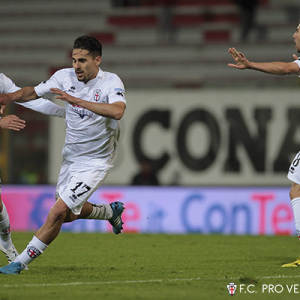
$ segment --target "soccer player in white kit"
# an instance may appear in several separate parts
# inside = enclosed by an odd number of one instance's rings
[[[0,274],[18,274],[30,263],[43,252],[59,233],[63,223],[79,219],[93,219],[108,220],[113,227],[114,234],[118,234],[123,229],[121,215],[124,209],[122,202],[116,202],[109,204],[97,205],[86,202],[92,193],[99,187],[113,165],[113,160],[119,135],[119,121],[123,116],[126,105],[124,85],[116,74],[102,71],[99,67],[102,59],[102,45],[95,37],[85,35],[77,38],[74,43],[72,55],[73,67],[57,71],[51,78],[35,87],[26,87],[12,94],[0,94],[0,104],[5,105],[14,101],[29,101],[52,93],[57,94],[56,98],[66,102],[66,136],[63,151],[63,160],[57,186],[57,200],[48,215],[46,222],[36,233],[23,252],[9,265],[0,268]]]
[[[255,70],[267,73],[278,75],[295,74],[300,76],[300,61],[295,54],[293,55],[295,60],[291,62],[276,62],[258,63],[249,61],[243,54],[239,52],[234,48],[230,48],[229,51],[230,54],[235,61],[235,64],[228,63],[228,66],[234,68],[242,70],[247,69]],[[290,193],[290,197],[294,215],[295,224],[297,235],[300,241],[300,162],[300,152],[298,152],[290,166],[289,171],[287,176],[292,182]],[[300,53],[300,24],[299,24],[293,36],[297,52]],[[282,265],[282,267],[300,267],[300,258],[296,260],[296,261]]]
[[[9,215],[8,215],[5,204],[1,201],[1,175],[0,178],[0,250],[4,253],[7,258],[8,262],[12,262],[19,255],[16,249],[13,244],[11,236]],[[22,103],[16,103],[23,106],[44,114],[60,117],[65,117],[65,108],[57,105],[50,101],[42,98],[30,102]],[[7,115],[7,116],[0,118],[0,129],[8,129],[12,130],[19,131],[25,127],[25,121],[14,115]],[[16,91],[21,88],[17,87],[13,81],[2,73],[0,73],[0,93],[11,93]]]

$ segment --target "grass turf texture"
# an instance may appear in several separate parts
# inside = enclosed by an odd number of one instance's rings
[[[184,235],[158,235],[124,234],[118,236],[111,234],[87,234],[61,233],[45,253],[29,266],[29,271],[24,271],[19,275],[9,276],[0,274],[0,300],[27,299],[123,299],[153,299],[227,299],[231,297],[227,290],[227,283],[232,282],[238,285],[243,284],[247,285],[254,284],[255,294],[237,292],[234,296],[238,299],[299,299],[300,293],[300,268],[280,268],[283,263],[294,261],[300,252],[297,237],[281,236],[256,236]],[[13,233],[14,244],[20,252],[32,237],[33,233]],[[285,289],[280,293],[262,293],[262,284],[282,285]],[[285,286],[298,285],[298,291],[289,293]],[[0,255],[0,265],[6,264],[5,256]]]

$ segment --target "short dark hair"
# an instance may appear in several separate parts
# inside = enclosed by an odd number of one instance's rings
[[[81,49],[88,50],[90,55],[91,54],[94,57],[98,56],[102,56],[102,45],[95,37],[89,35],[85,35],[78,37],[75,41],[73,47],[73,49]]]

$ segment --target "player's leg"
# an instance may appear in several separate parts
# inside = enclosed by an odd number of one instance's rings
[[[289,169],[288,178],[292,181],[292,185],[290,191],[290,196],[294,217],[295,224],[297,235],[300,241],[300,152],[298,152],[293,161]],[[291,263],[285,264],[281,267],[300,267],[300,257],[299,259]]]
[[[293,182],[292,185],[290,192],[290,197],[293,210],[294,214],[295,224],[298,238],[299,238],[300,241],[300,185],[296,183]]]
[[[73,211],[70,211],[65,221],[66,222],[71,222],[77,219],[93,219],[104,220],[108,220],[112,217],[113,213],[111,206],[108,204],[96,204],[88,202],[85,202],[83,206],[81,211],[79,215],[76,215],[71,212]]]
[[[12,243],[10,229],[10,225],[9,216],[7,212],[5,204],[1,201],[1,195],[0,198],[0,238],[2,246],[6,249],[10,249],[8,248],[12,247]]]
[[[51,209],[43,226],[37,231],[35,235],[29,243],[24,251],[16,258],[14,262],[4,267],[0,268],[0,273],[5,274],[17,274],[21,272],[29,264],[43,253],[46,249],[49,244],[56,238],[60,231],[62,225],[70,209],[67,206],[61,199],[58,199],[54,205]]]
[[[5,204],[1,201],[1,178],[0,181],[0,249],[5,255],[9,263],[10,262],[14,261],[14,260],[18,254],[18,253],[13,244],[12,241],[10,229],[10,223],[9,216],[7,212]]]
[[[75,215],[70,211],[65,221],[66,222],[71,222],[77,219],[88,219],[101,220],[105,220],[109,221],[113,228],[113,232],[116,234],[120,234],[123,228],[122,214],[125,208],[123,203],[118,201],[108,204],[95,204],[87,202],[83,205],[82,209],[79,215]]]
[[[119,234],[123,228],[121,216],[124,210],[123,202],[114,202],[110,204],[95,204],[87,202],[90,197],[102,184],[110,168],[109,166],[84,166],[84,170],[80,163],[77,167],[74,162],[68,169],[68,173],[64,169],[59,176],[59,181],[57,187],[57,193],[71,210],[66,217],[65,222],[71,222],[77,219],[85,219],[108,220],[113,227],[114,234]]]
[[[47,245],[48,245],[56,238],[59,233],[66,217],[70,210],[69,208],[61,198],[59,198],[51,209],[43,226],[36,232],[35,236],[42,241]]]

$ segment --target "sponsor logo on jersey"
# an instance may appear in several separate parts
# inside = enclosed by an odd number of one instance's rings
[[[93,112],[90,111],[78,105],[73,104],[72,107],[73,107],[73,111],[80,116],[81,120],[82,119],[86,116],[90,117],[93,116]]]
[[[71,86],[69,90],[67,91],[74,93],[76,88],[74,87],[76,86]]]
[[[125,90],[120,88],[116,88],[113,90],[117,93],[115,94],[123,97],[125,96]]]

